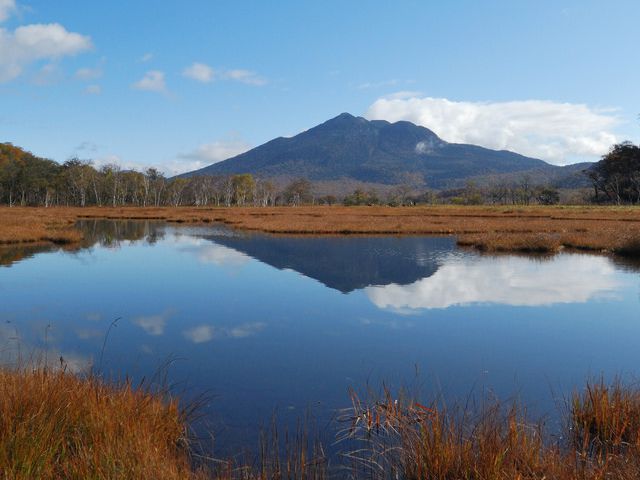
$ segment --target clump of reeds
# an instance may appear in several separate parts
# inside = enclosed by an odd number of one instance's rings
[[[464,479],[472,480],[509,479],[570,478],[571,462],[558,448],[550,447],[545,441],[542,424],[534,424],[529,421],[524,410],[513,404],[506,411],[498,401],[488,401],[475,411],[467,407],[449,409],[444,405],[433,402],[427,406],[402,397],[394,398],[387,390],[381,400],[365,404],[354,394],[349,426],[343,433],[343,441],[356,441],[353,451],[347,454],[367,475],[376,478],[393,478],[445,480]]]
[[[176,401],[133,387],[128,383],[111,386],[94,377],[79,377],[64,371],[41,368],[33,369],[0,370],[0,468],[3,478],[20,479],[99,478],[145,478],[183,479],[193,477],[185,436],[185,420]]]
[[[579,455],[583,458],[594,458],[600,463],[607,460],[610,456],[623,455],[630,457],[640,457],[640,391],[637,387],[625,385],[618,378],[608,385],[602,379],[596,382],[590,382],[582,392],[574,392],[571,401],[571,429],[574,446]]]

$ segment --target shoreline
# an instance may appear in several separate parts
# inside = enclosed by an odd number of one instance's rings
[[[76,221],[85,219],[126,220],[154,220],[177,224],[200,224],[221,223],[236,229],[280,235],[316,235],[320,236],[347,235],[413,235],[456,236],[460,246],[473,248],[487,252],[556,253],[564,249],[634,257],[640,256],[640,208],[629,207],[559,206],[540,206],[518,207],[501,206],[357,207],[329,206],[303,206],[299,207],[80,207],[0,207],[0,246],[51,244],[72,247],[82,242],[82,234],[73,227]]]

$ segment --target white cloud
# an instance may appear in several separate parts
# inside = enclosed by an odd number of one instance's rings
[[[76,71],[75,76],[76,78],[84,81],[89,80],[100,78],[103,74],[102,69],[98,68],[81,68]]]
[[[167,90],[164,72],[154,70],[146,72],[142,79],[137,82],[133,84],[133,88],[140,90],[162,93],[165,93]]]
[[[441,98],[422,97],[413,92],[400,92],[390,96],[379,98],[368,109],[366,117],[370,119],[384,119],[392,122],[406,120],[431,129],[447,142],[474,144],[494,149],[506,149],[525,155],[543,159],[553,164],[562,165],[581,160],[593,160],[605,153],[617,139],[612,130],[619,120],[609,111],[600,111],[583,104],[560,103],[548,101],[536,100],[501,102],[459,102]]]
[[[146,53],[141,57],[139,61],[142,63],[146,63],[150,61],[154,58],[154,54],[152,53]]]
[[[238,69],[233,70],[229,70],[221,72],[221,77],[225,79],[236,81],[249,85],[256,86],[262,86],[268,83],[266,79],[258,75],[254,72],[248,70]]]
[[[585,255],[559,255],[547,261],[540,261],[524,257],[481,257],[470,260],[464,259],[444,265],[433,275],[409,285],[392,285],[367,287],[365,291],[370,300],[380,308],[389,308],[399,311],[422,309],[436,309],[477,304],[495,304],[517,306],[540,306],[564,303],[582,303],[590,300],[614,295],[621,283],[610,260],[605,257]]]
[[[16,9],[16,5],[15,0],[0,0],[0,22],[7,20]]]
[[[102,88],[100,85],[94,84],[92,85],[88,85],[85,89],[85,93],[92,95],[100,95],[102,92]]]
[[[0,82],[5,82],[15,79],[23,73],[25,67],[32,63],[43,60],[55,60],[67,56],[72,56],[89,50],[93,47],[90,37],[67,31],[61,24],[35,24],[18,27],[12,32],[0,27]]]
[[[183,71],[183,75],[188,78],[204,83],[210,83],[214,78],[214,70],[209,66],[205,64],[201,63],[194,63]]]

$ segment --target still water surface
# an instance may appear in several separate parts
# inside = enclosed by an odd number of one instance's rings
[[[200,409],[205,423],[228,445],[254,440],[256,430],[276,411],[286,421],[310,411],[323,423],[335,409],[348,406],[347,388],[387,384],[420,389],[425,398],[438,393],[448,398],[463,398],[473,391],[491,391],[503,399],[518,395],[538,413],[553,416],[558,399],[593,375],[635,374],[640,366],[640,278],[636,269],[603,256],[563,254],[550,258],[515,256],[487,256],[457,248],[453,238],[403,237],[282,237],[236,232],[220,227],[175,227],[158,223],[91,221],[81,223],[87,237],[86,248],[73,252],[6,252],[0,272],[0,340],[4,362],[45,352],[49,362],[63,358],[67,368],[78,370],[90,367],[109,376],[159,382],[165,374],[174,391],[189,399],[205,392],[213,399]]]

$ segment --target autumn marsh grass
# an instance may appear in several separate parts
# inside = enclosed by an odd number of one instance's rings
[[[80,479],[84,478],[262,480],[349,478],[452,480],[554,479],[559,480],[640,479],[640,388],[635,384],[626,384],[619,379],[607,384],[603,379],[588,382],[583,390],[574,392],[566,401],[566,430],[550,433],[544,421],[533,421],[519,402],[502,403],[491,397],[450,407],[440,399],[424,405],[405,393],[393,394],[387,389],[381,396],[362,399],[351,390],[351,407],[340,412],[334,423],[337,452],[330,458],[308,422],[301,422],[295,432],[280,431],[276,421],[257,438],[258,453],[220,459],[196,453],[188,434],[188,418],[176,399],[133,386],[128,382],[111,384],[96,376],[71,374],[63,368],[0,369],[0,473],[7,479]]]
[[[0,470],[3,478],[12,479],[157,478],[176,479],[189,478],[192,474],[185,428],[185,420],[177,402],[133,386],[129,383],[110,386],[96,377],[88,376],[80,377],[61,370],[45,368],[0,370]]]
[[[0,244],[48,242],[70,244],[82,242],[81,233],[72,226],[78,219],[155,220],[174,223],[203,224],[218,222],[239,229],[277,234],[316,235],[455,235],[461,245],[488,251],[514,251],[544,253],[553,253],[563,249],[573,249],[633,256],[640,256],[640,208],[628,207],[576,206],[535,206],[514,208],[493,206],[346,207],[338,206],[306,206],[261,208],[171,207],[146,208],[139,207],[104,208],[100,207],[74,208],[14,208],[0,207]]]
[[[566,431],[550,432],[544,421],[532,421],[523,406],[517,402],[502,404],[497,399],[485,398],[478,407],[467,403],[450,407],[440,400],[424,405],[406,396],[394,396],[388,391],[376,399],[364,402],[352,393],[353,406],[346,417],[348,424],[343,431],[343,436],[356,444],[346,456],[355,463],[359,477],[443,480],[502,480],[521,479],[589,480],[604,479],[628,480],[640,478],[640,389],[635,385],[624,384],[619,378],[608,384],[601,379],[588,382],[584,390],[574,392],[566,403]]]

